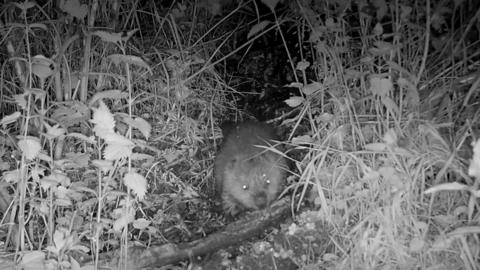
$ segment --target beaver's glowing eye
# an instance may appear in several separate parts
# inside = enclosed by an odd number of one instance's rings
[[[243,190],[247,190],[248,189],[248,185],[243,185],[242,188]]]
[[[271,183],[270,179],[266,179],[266,184],[270,184]]]

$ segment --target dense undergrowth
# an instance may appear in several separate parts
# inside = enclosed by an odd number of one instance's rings
[[[220,122],[255,118],[273,123],[284,136],[284,145],[292,166],[284,196],[291,196],[294,216],[258,242],[243,244],[250,248],[219,255],[220,267],[278,269],[475,269],[480,268],[478,196],[480,146],[475,145],[479,123],[478,89],[480,4],[475,1],[317,1],[224,1],[214,0],[186,1],[68,1],[8,2],[0,10],[2,61],[1,75],[0,200],[1,221],[0,236],[5,252],[5,269],[93,269],[109,263],[102,256],[116,250],[120,259],[113,269],[126,269],[131,245],[144,246],[166,243],[180,243],[199,239],[225,226],[225,219],[212,209],[212,161],[221,138]],[[178,262],[177,268],[187,268],[203,262]],[[204,270],[212,266],[211,261],[204,264]]]

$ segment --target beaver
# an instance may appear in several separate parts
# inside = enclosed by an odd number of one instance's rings
[[[263,148],[269,147],[275,144],[272,140],[278,140],[277,136],[273,128],[263,123],[251,121],[234,124],[227,124],[222,127],[224,135],[224,139],[219,151],[215,159],[214,166],[215,186],[217,196],[221,197],[224,213],[234,216],[245,210],[255,210],[262,209],[268,206],[271,202],[275,200],[283,187],[285,180],[287,165],[286,159],[277,151],[281,151],[278,146],[275,148],[277,152]]]

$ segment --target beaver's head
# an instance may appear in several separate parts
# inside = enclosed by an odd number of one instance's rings
[[[257,210],[262,209],[271,204],[277,197],[283,187],[285,179],[285,163],[284,158],[275,154],[266,152],[253,157],[249,157],[237,156],[233,158],[226,164],[224,174],[223,191],[224,199],[232,200],[226,203],[236,204],[239,208]],[[228,209],[232,205],[227,205]]]

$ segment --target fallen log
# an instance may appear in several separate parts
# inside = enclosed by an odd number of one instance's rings
[[[290,213],[290,200],[285,198],[273,204],[269,209],[252,212],[238,220],[226,226],[224,230],[212,234],[204,238],[187,243],[173,244],[166,244],[158,246],[151,246],[147,248],[135,247],[130,247],[128,252],[129,256],[127,269],[137,270],[150,267],[157,267],[176,263],[187,260],[192,260],[197,257],[212,253],[218,250],[242,243],[244,241],[258,236],[266,229],[272,226],[280,224]],[[118,267],[118,256],[109,264],[113,267]]]

